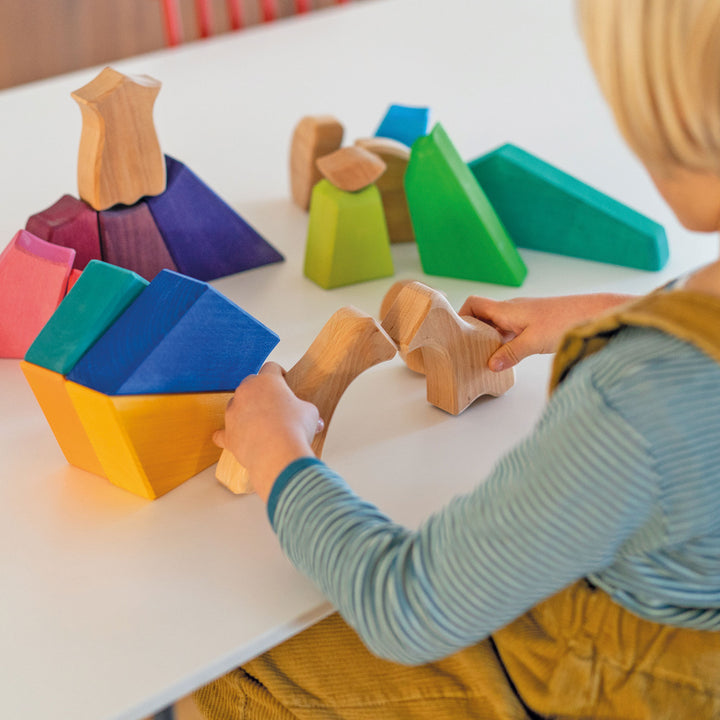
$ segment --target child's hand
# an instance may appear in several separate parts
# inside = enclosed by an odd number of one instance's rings
[[[261,498],[266,502],[276,478],[289,463],[302,457],[314,456],[311,446],[315,434],[322,429],[322,421],[315,406],[296,397],[285,381],[283,369],[275,363],[266,363],[257,375],[246,377],[237,389],[226,410],[225,417],[225,429],[216,432],[212,438],[218,446],[229,449],[235,457],[248,471],[253,487]]]
[[[506,301],[497,301],[470,295],[459,311],[460,315],[472,316],[493,326],[500,332],[504,344],[488,359],[488,367],[494,371],[500,371],[513,366],[529,355],[555,352],[563,335],[574,325],[599,315],[607,309],[628,301],[632,296],[605,294],[593,294],[542,298],[519,298]]]

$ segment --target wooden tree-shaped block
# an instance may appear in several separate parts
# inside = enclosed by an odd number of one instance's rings
[[[279,339],[276,334],[243,310],[206,284],[164,269],[80,360],[68,375],[70,380],[109,395],[122,395],[152,393],[185,393],[234,390],[245,376],[258,370]]]
[[[327,115],[303,117],[294,129],[291,143],[290,158],[290,181],[292,197],[295,203],[304,210],[308,210],[310,204],[312,189],[322,177],[316,165],[316,161],[320,158],[339,149],[342,143],[344,131],[342,124],[334,117]]]
[[[324,178],[315,187],[311,204],[305,257],[304,272],[307,277],[323,288],[327,289],[393,275],[394,271],[389,239],[380,193],[374,184],[354,193],[350,193],[335,187]]]
[[[162,495],[217,461],[221,451],[212,442],[212,434],[223,427],[224,412],[232,393],[200,393],[128,395],[112,397],[68,381],[67,391],[102,468],[102,473],[110,482],[145,498],[153,499]]]
[[[73,249],[51,244],[24,230],[20,230],[0,255],[0,357],[13,358],[22,358],[37,335],[53,313],[66,293],[68,280],[76,255]]]
[[[516,286],[523,283],[527,270],[512,241],[470,170],[460,157],[443,128],[438,123],[429,136],[418,139],[413,147],[405,178],[405,186],[418,248],[424,272],[428,274]]]
[[[315,436],[312,447],[314,453],[320,457],[331,419],[341,396],[355,378],[370,367],[392,358],[396,352],[395,344],[373,318],[352,307],[345,307],[337,311],[326,324],[303,356],[286,374],[286,381],[297,397],[315,404],[324,422],[324,430]],[[216,473],[219,481],[235,493],[253,492],[247,473],[228,450],[223,450]]]
[[[167,156],[167,190],[160,195],[145,199],[179,273],[205,281],[284,260],[283,256],[184,164]]]
[[[426,135],[429,121],[429,108],[421,107],[413,107],[398,105],[391,105],[376,131],[375,136],[393,139],[409,147],[420,137]]]
[[[647,270],[660,270],[666,264],[669,255],[667,239],[662,226],[615,200],[514,145],[507,144],[469,163],[470,169],[516,244],[523,247]]]
[[[456,416],[479,397],[487,394],[499,397],[515,383],[513,368],[495,374],[487,366],[488,357],[503,343],[497,330],[475,318],[458,316],[442,294],[418,282],[410,282],[401,288],[383,321],[384,328],[406,356],[422,351],[423,368],[427,379],[427,398],[429,403]]]
[[[381,195],[390,242],[411,242],[415,240],[404,184],[404,178],[410,155],[410,151],[407,146],[399,142],[388,138],[377,137],[357,140],[356,145],[378,156],[385,163],[386,169],[376,183]]]
[[[161,87],[159,82],[147,76],[127,76],[106,67],[95,79],[71,94],[80,106],[83,122],[78,161],[78,185],[80,197],[97,210],[103,210],[119,203],[131,205],[144,196],[163,193],[166,181],[164,161],[152,118],[153,105]]]
[[[92,259],[98,260],[102,258],[98,226],[98,213],[86,203],[70,195],[65,194],[50,207],[45,210],[30,217],[25,225],[27,231],[50,243],[74,249],[76,253],[74,265],[74,269],[83,270]]]
[[[178,270],[159,231],[147,204],[142,200],[130,207],[120,207],[98,213],[103,253],[103,259],[107,262],[134,271],[147,280],[152,280],[161,269]]]

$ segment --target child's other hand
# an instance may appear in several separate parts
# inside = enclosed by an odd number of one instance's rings
[[[599,315],[610,308],[628,301],[633,296],[606,294],[592,294],[541,298],[518,298],[507,301],[498,301],[471,295],[461,307],[459,314],[474,317],[495,327],[502,335],[503,345],[488,359],[488,367],[495,372],[512,367],[529,355],[555,352],[563,335],[575,325]]]
[[[285,381],[283,368],[274,363],[266,363],[257,374],[245,378],[237,389],[226,410],[225,417],[225,429],[216,432],[212,438],[218,446],[229,449],[237,460],[247,469],[254,489],[263,500],[267,500],[276,478],[289,463],[302,457],[314,456],[311,446],[315,434],[322,430],[322,421],[315,406],[296,397]]]

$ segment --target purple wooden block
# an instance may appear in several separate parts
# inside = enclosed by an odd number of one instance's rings
[[[107,262],[133,271],[150,281],[163,269],[178,270],[156,225],[150,210],[145,202],[140,201],[132,206],[117,206],[113,209],[98,212],[103,260]]]
[[[30,217],[26,224],[26,230],[35,236],[54,244],[76,250],[74,267],[82,271],[91,259],[101,259],[101,253],[98,226],[97,213],[83,201],[66,194],[61,197],[57,202],[45,210]]]
[[[179,271],[184,274],[205,281],[283,260],[283,256],[187,167],[173,158],[166,156],[167,170],[167,187],[164,193],[145,199]]]

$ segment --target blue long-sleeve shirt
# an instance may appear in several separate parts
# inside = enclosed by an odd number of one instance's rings
[[[467,495],[457,497],[413,531],[400,526],[353,493],[343,480],[319,460],[305,459],[292,464],[277,478],[267,509],[284,551],[298,568],[312,578],[376,655],[409,664],[433,661],[484,638],[540,601],[584,576],[633,612],[651,620],[720,631],[720,365],[690,345],[654,329],[630,328],[622,331],[602,350],[579,364],[554,393],[534,431],[497,464],[490,476]]]

